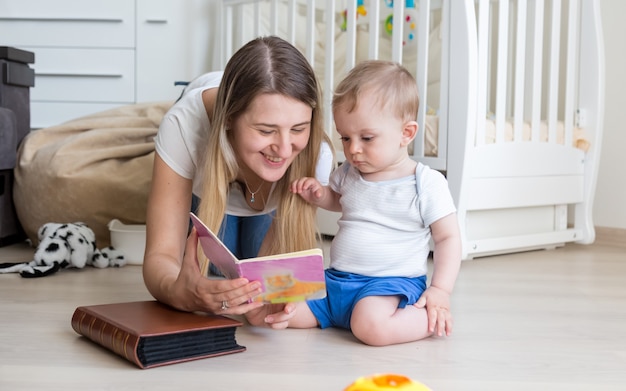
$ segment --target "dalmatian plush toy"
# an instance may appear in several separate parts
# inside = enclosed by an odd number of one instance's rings
[[[33,261],[19,264],[6,264],[0,265],[0,273],[19,273],[23,277],[28,278],[45,277],[65,268],[83,268],[88,265],[99,268],[114,267],[120,267],[126,264],[125,257],[111,246],[100,250],[96,246],[95,234],[87,225],[81,222],[74,223],[49,223],[42,225],[38,231],[39,244],[35,252]]]

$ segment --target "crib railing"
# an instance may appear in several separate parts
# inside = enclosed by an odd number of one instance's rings
[[[477,4],[478,32],[478,113],[488,113],[488,116],[477,116],[476,139],[477,146],[486,143],[485,122],[489,116],[495,121],[495,142],[505,142],[505,122],[511,121],[513,129],[512,141],[524,141],[523,131],[524,123],[530,124],[530,134],[526,141],[541,141],[542,121],[547,129],[547,142],[557,142],[557,122],[563,122],[563,144],[572,145],[574,126],[579,126],[577,94],[579,32],[580,16],[580,0],[495,1],[491,0],[479,0]]]
[[[380,58],[400,62],[415,75],[422,100],[417,119],[421,129],[411,149],[415,159],[446,173],[451,193],[456,203],[463,244],[463,257],[494,254],[513,249],[545,248],[570,241],[593,242],[594,232],[591,216],[601,140],[604,91],[604,53],[598,0],[415,0],[413,9],[410,0],[396,0],[390,9],[383,0],[222,0],[222,65],[244,43],[259,35],[277,35],[287,39],[302,51],[314,67],[322,84],[325,128],[336,141],[331,109],[332,93],[336,84],[357,62],[367,58]],[[431,141],[425,138],[432,110],[437,121],[436,152],[426,151]],[[571,147],[575,134],[582,130],[590,143],[586,152]],[[513,231],[503,233],[501,226]],[[387,14],[393,23],[388,25]]]
[[[414,8],[410,6],[414,0],[393,1],[391,9],[381,0],[222,0],[221,9],[224,37],[221,43],[221,64],[225,64],[235,50],[254,37],[261,35],[279,35],[300,48],[314,67],[322,84],[325,127],[332,137],[334,132],[331,108],[332,92],[337,83],[356,62],[366,58],[385,58],[402,63],[415,75],[420,90],[421,104],[417,119],[421,129],[425,130],[429,111],[437,114],[436,154],[426,153],[426,131],[419,132],[412,149],[413,157],[441,171],[452,172],[450,165],[461,175],[465,155],[472,147],[492,142],[545,141],[571,145],[575,128],[583,125],[587,110],[577,100],[581,70],[577,66],[582,42],[580,35],[581,13],[585,7],[593,8],[596,0],[415,0]],[[487,120],[495,124],[495,137],[488,139],[485,133]],[[505,134],[505,128],[512,123],[512,136]],[[530,135],[524,135],[522,128],[530,128]],[[541,128],[547,129],[547,134],[541,135]],[[431,42],[439,43],[438,47],[431,47]],[[437,75],[437,84],[433,83],[433,75]],[[557,137],[557,128],[564,132]],[[408,19],[409,23],[394,23]]]
[[[360,60],[365,58],[374,59],[381,58],[403,63],[415,76],[420,90],[421,102],[418,122],[423,130],[428,109],[446,113],[448,103],[448,42],[450,9],[465,4],[471,4],[471,0],[419,0],[391,1],[387,4],[382,0],[345,1],[334,0],[222,0],[221,15],[223,38],[220,51],[221,57],[220,62],[223,66],[236,50],[249,40],[262,35],[277,35],[283,37],[300,49],[315,68],[322,85],[325,127],[333,138],[334,130],[331,107],[332,93],[339,80]],[[424,156],[424,133],[420,132],[413,149],[414,156],[435,168],[444,170],[447,152],[446,131],[439,131],[437,156]],[[439,38],[442,44],[441,56],[433,60],[429,42],[434,19],[443,26]],[[429,100],[429,80],[430,64],[435,64],[437,74],[441,75],[437,89],[432,95],[437,97]],[[439,129],[445,129],[448,121],[447,115],[439,118]],[[408,52],[411,56],[411,61],[404,61]]]

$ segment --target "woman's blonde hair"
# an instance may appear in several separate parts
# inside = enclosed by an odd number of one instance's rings
[[[209,132],[204,167],[202,195],[198,215],[214,232],[218,231],[225,217],[229,187],[239,174],[239,167],[228,133],[229,125],[247,110],[253,99],[261,94],[281,94],[305,103],[312,108],[311,129],[309,141],[287,170],[285,174],[275,185],[273,196],[280,198],[271,228],[273,240],[269,243],[268,254],[274,254],[301,250],[315,247],[317,230],[316,219],[316,208],[289,191],[289,185],[295,179],[306,176],[314,178],[322,141],[330,141],[323,128],[320,91],[318,82],[311,66],[299,50],[281,38],[271,36],[257,38],[247,43],[232,56],[225,68],[214,107],[212,127]]]
[[[419,105],[419,97],[417,85],[415,80],[408,70],[398,63],[384,60],[366,60],[357,64],[339,84],[335,91],[332,102],[333,112],[340,107],[349,112],[355,109],[359,102],[359,98],[364,91],[370,92],[374,91],[381,110],[390,110],[395,115],[405,121],[417,120]]]

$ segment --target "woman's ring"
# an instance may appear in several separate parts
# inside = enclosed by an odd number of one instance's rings
[[[221,309],[223,310],[227,310],[229,307],[226,300],[224,300],[223,302],[222,300],[222,305]]]

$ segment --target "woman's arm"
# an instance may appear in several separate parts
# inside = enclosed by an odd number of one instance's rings
[[[260,293],[260,284],[256,282],[250,283],[245,279],[225,280],[209,279],[201,274],[197,257],[197,237],[194,233],[187,238],[192,191],[192,181],[177,174],[161,159],[157,153],[155,157],[151,192],[148,203],[147,214],[147,238],[143,269],[144,281],[149,292],[158,300],[181,310],[190,311],[203,311],[215,313],[241,314],[261,305],[260,303],[247,304],[249,299]],[[225,300],[230,308],[222,311],[222,304]]]
[[[158,300],[182,309],[186,303],[178,303],[172,288],[182,264],[187,234],[187,226],[188,212],[191,206],[191,193],[192,181],[178,175],[155,153],[151,193],[148,200],[147,217],[147,233],[143,272],[146,285],[151,294]]]

